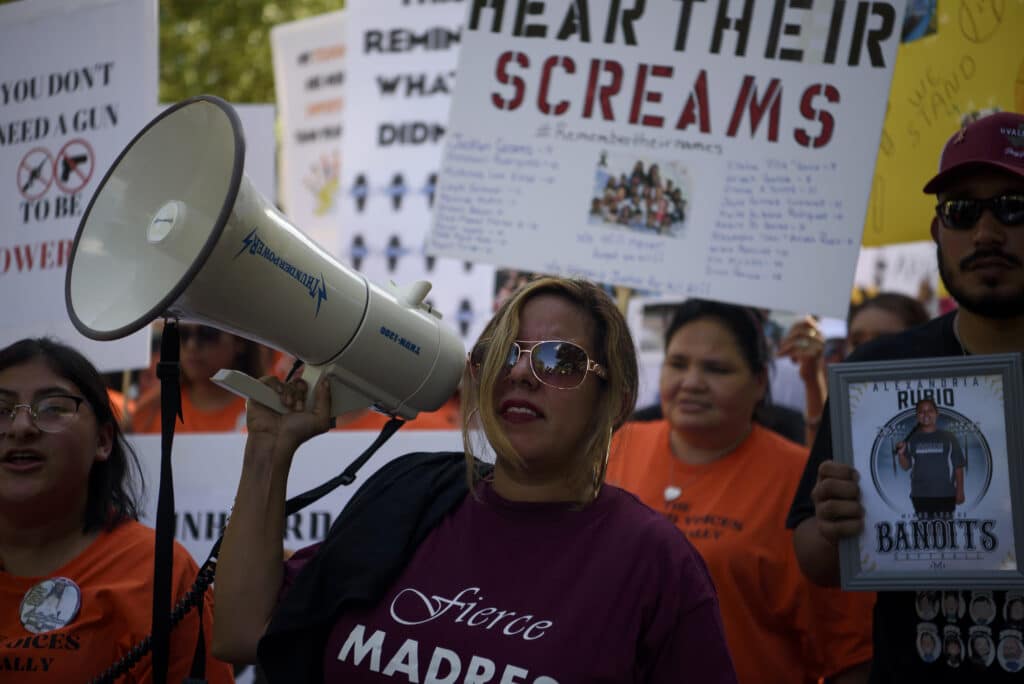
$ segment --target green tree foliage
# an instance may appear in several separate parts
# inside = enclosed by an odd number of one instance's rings
[[[237,103],[259,103],[275,101],[270,39],[270,29],[276,25],[341,9],[344,0],[216,0],[159,0],[159,42],[160,81],[159,94],[161,102],[172,103],[199,94],[212,94]]]
[[[159,0],[159,24],[160,102],[171,103],[199,94],[212,94],[237,103],[266,103],[275,101],[269,30],[275,25],[342,9],[344,0],[172,0]],[[32,0],[0,0],[0,4],[16,1]]]

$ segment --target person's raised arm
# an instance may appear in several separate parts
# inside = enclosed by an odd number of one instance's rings
[[[781,357],[788,357],[799,366],[799,373],[805,389],[805,444],[809,446],[813,444],[822,418],[825,401],[827,397],[827,383],[823,359],[825,338],[814,317],[806,316],[793,325],[780,343],[777,355]]]
[[[860,496],[857,471],[852,467],[829,460],[821,463],[818,469],[817,481],[811,493],[816,515],[803,520],[794,530],[793,544],[802,572],[814,583],[823,586],[837,586],[839,582],[838,542],[842,538],[859,534],[863,529],[864,510],[859,501]]]
[[[283,574],[282,558],[287,477],[295,451],[306,440],[329,429],[331,423],[329,382],[320,382],[316,388],[312,410],[306,411],[307,384],[299,379],[286,384],[270,376],[262,380],[278,393],[289,413],[279,414],[250,400],[247,407],[247,438],[241,475],[233,509],[225,532],[219,557],[215,583],[213,652],[220,659],[235,663],[255,663],[257,644],[269,621],[277,600]]]

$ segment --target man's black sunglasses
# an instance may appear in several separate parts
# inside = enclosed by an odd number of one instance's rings
[[[969,230],[976,224],[985,209],[989,209],[1002,224],[1008,226],[1019,226],[1024,224],[1024,194],[1005,194],[983,199],[968,198],[960,199],[948,199],[941,202],[936,206],[936,212],[938,217],[946,227],[955,230]]]

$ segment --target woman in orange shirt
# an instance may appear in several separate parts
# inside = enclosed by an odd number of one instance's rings
[[[850,615],[839,591],[816,588],[801,575],[784,520],[808,455],[806,449],[758,425],[753,418],[768,389],[768,347],[757,316],[749,309],[711,301],[689,300],[679,307],[666,333],[666,352],[659,380],[663,420],[629,423],[615,435],[607,480],[637,494],[645,504],[662,512],[683,531],[705,559],[718,591],[726,636],[741,684],[803,684],[840,673],[871,659],[870,613]]]

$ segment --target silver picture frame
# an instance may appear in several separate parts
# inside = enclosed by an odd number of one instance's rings
[[[1024,354],[1006,354],[833,364],[828,371],[833,458],[858,470],[862,504],[865,510],[864,532],[839,542],[841,583],[845,590],[890,590],[936,588],[1024,588],[1024,371]]]

